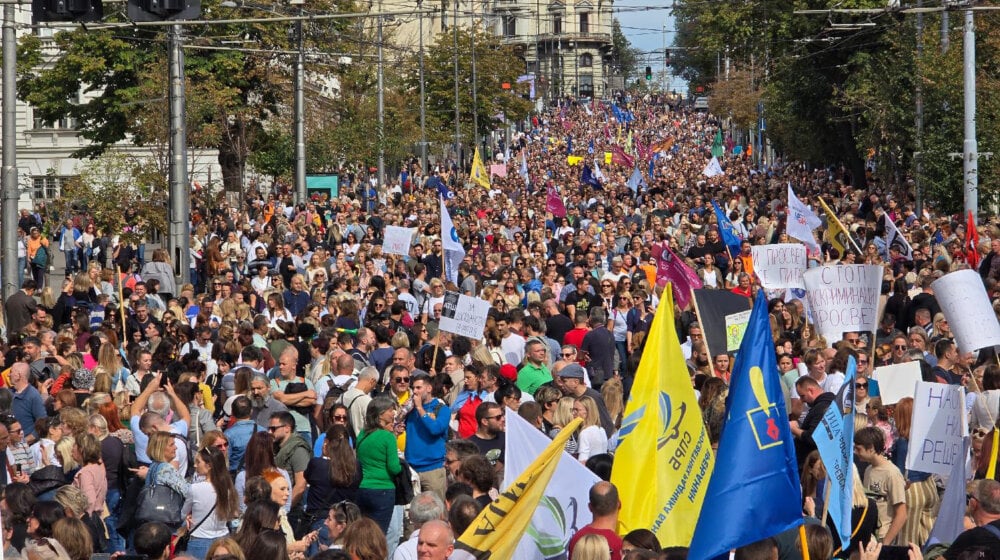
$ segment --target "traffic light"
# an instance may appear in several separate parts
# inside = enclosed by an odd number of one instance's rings
[[[652,79],[652,70],[650,66],[646,66],[645,69],[645,77],[647,81],[651,81]]]
[[[669,48],[665,49],[665,56],[664,60],[665,66],[670,66],[671,64],[671,51]]]
[[[32,0],[32,24],[48,22],[74,21],[81,22],[87,22],[100,21],[103,16],[103,8],[101,0]]]
[[[198,18],[201,13],[201,0],[128,0],[127,13],[129,19],[134,22],[149,21],[180,20],[192,20]]]

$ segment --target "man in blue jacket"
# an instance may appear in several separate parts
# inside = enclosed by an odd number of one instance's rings
[[[447,483],[445,465],[446,443],[451,415],[449,407],[432,395],[432,381],[430,375],[421,370],[414,370],[411,376],[411,390],[413,406],[405,418],[406,434],[405,457],[410,466],[418,473],[422,489],[434,492],[443,500]]]

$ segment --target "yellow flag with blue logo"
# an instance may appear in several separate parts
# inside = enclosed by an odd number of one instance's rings
[[[578,418],[567,424],[525,471],[499,495],[497,499],[483,509],[472,523],[456,541],[454,553],[449,557],[453,560],[463,560],[508,559],[512,557],[540,502],[558,465],[567,441],[583,422]]]
[[[820,196],[819,201],[823,209],[827,216],[827,228],[824,237],[839,254],[840,258],[844,256],[846,249],[850,248],[851,244],[849,233],[847,229]]]
[[[473,181],[484,188],[489,189],[491,188],[490,179],[489,180],[490,175],[488,171],[481,160],[478,148],[476,148],[473,158],[470,176]]]
[[[622,505],[619,515],[619,535],[641,528],[652,530],[662,546],[689,546],[713,470],[714,462],[711,446],[681,349],[674,321],[672,286],[668,283],[653,320],[627,405],[620,432],[611,478],[618,490]]]

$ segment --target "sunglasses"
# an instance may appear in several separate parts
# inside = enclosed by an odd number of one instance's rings
[[[281,425],[280,425],[278,426],[270,426],[267,428],[268,432],[274,433],[275,432],[280,429],[286,427]]]
[[[855,383],[855,387],[858,389],[867,389],[868,385],[868,383]]]
[[[410,377],[396,377],[395,379],[394,377],[394,382],[399,383],[407,383],[410,381]]]
[[[345,421],[349,418],[345,415],[334,415],[333,418],[336,421]]]
[[[908,348],[907,345],[894,345],[893,348],[896,349],[900,349],[904,350]]]
[[[566,358],[570,358],[574,357],[575,354],[571,353],[560,353],[561,357]]]
[[[505,415],[504,413],[500,413],[500,414],[493,416],[489,416],[485,418],[489,420],[495,419],[499,419],[504,417]]]

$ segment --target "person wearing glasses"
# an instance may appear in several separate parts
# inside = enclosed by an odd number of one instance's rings
[[[305,440],[295,430],[296,422],[290,411],[276,412],[270,417],[268,431],[273,435],[277,449],[275,456],[275,464],[280,468],[292,474],[292,503],[293,507],[301,501],[305,493],[307,485],[304,474],[312,455],[309,443]]]
[[[478,407],[475,414],[477,425],[477,430],[473,435],[467,438],[479,448],[481,455],[488,457],[500,471],[504,462],[505,438],[505,410],[503,406],[494,402],[483,402]]]
[[[398,405],[392,398],[383,396],[373,399],[367,410],[364,427],[358,437],[357,446],[357,455],[363,474],[358,493],[358,504],[363,514],[376,522],[383,533],[388,532],[395,505],[395,488],[393,477],[402,471],[394,430]]]

